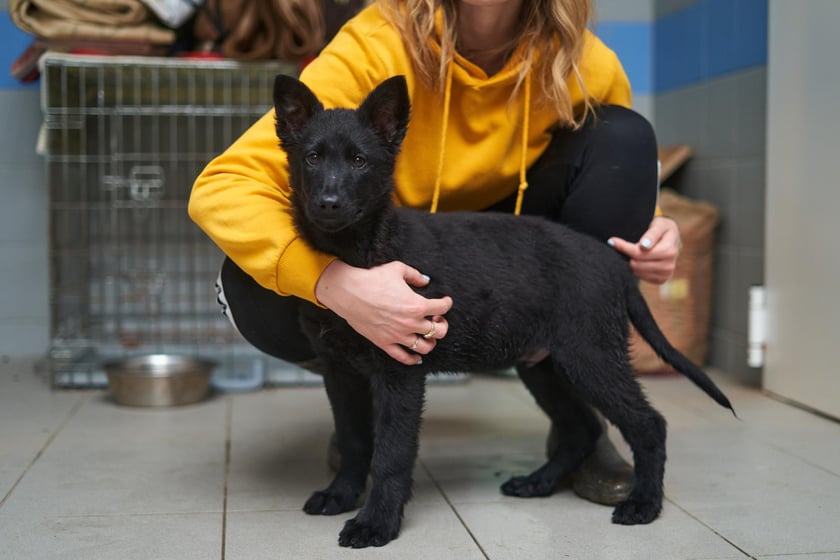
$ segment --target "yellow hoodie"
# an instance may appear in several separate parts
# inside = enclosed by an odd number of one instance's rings
[[[518,70],[515,58],[490,78],[478,67],[457,54],[451,71],[446,120],[441,92],[428,89],[418,79],[400,36],[374,3],[348,22],[317,58],[304,69],[299,78],[311,88],[326,107],[356,107],[377,84],[393,75],[406,75],[411,102],[411,121],[396,166],[396,203],[414,208],[430,208],[436,191],[440,191],[437,210],[480,210],[515,193],[520,182],[520,167],[532,165],[548,145],[557,117],[548,104],[539,102],[539,88],[535,88],[526,104],[523,96],[532,88],[522,88],[511,101]],[[334,257],[315,252],[296,234],[291,218],[286,156],[278,146],[273,109],[260,119],[223,153],[209,163],[195,182],[189,203],[189,215],[226,254],[261,285],[283,295],[293,295],[315,302],[314,287],[321,273]],[[630,106],[630,84],[616,55],[588,32],[579,66],[588,96],[602,103]],[[572,78],[569,85],[575,107],[582,103],[582,93]],[[531,107],[529,118],[522,118],[525,106]],[[442,133],[445,148],[441,157]]]

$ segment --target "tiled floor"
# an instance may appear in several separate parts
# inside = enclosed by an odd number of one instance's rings
[[[516,379],[475,377],[467,384],[430,387],[414,500],[409,504],[400,538],[382,549],[350,550],[337,546],[337,534],[350,513],[334,517],[309,517],[300,509],[308,494],[328,482],[324,448],[331,429],[328,405],[322,389],[286,389],[214,398],[204,403],[176,409],[133,409],[116,406],[101,392],[52,392],[27,360],[0,363],[0,559],[126,560],[387,558],[392,559],[668,559],[741,559],[840,560],[840,425],[771,399],[757,391],[732,385],[717,374],[739,413],[740,421],[720,409],[683,378],[644,378],[651,400],[669,421],[669,457],[666,476],[667,499],[661,518],[649,526],[625,527],[610,524],[610,509],[581,501],[568,490],[546,499],[522,500],[501,496],[497,487],[511,475],[525,473],[540,463],[547,423]]]

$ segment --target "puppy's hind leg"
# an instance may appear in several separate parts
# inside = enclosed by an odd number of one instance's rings
[[[371,467],[372,485],[364,505],[355,518],[347,521],[339,537],[339,545],[356,548],[372,546],[382,546],[397,537],[401,525],[404,508],[412,493],[412,473],[417,457],[421,419],[425,393],[425,375],[403,370],[387,371],[371,376],[371,388],[374,399],[374,422],[375,440]]]
[[[550,495],[566,481],[568,475],[575,470],[592,451],[601,432],[600,424],[591,410],[576,394],[574,389],[564,376],[560,374],[551,360],[547,359],[531,367],[521,365],[517,367],[520,378],[531,393],[537,403],[550,419],[559,437],[558,446],[551,454],[548,462],[530,475],[514,477],[501,486],[501,490],[506,495],[520,497],[537,497]]]
[[[324,382],[333,413],[337,445],[341,456],[340,467],[331,484],[324,490],[314,492],[305,504],[303,508],[306,513],[316,515],[334,515],[357,508],[360,496],[365,489],[373,447],[372,400],[368,380],[360,374],[328,367],[324,375]]]
[[[635,484],[629,496],[614,509],[612,519],[614,523],[629,525],[651,523],[659,514],[662,508],[664,468],[666,457],[665,445],[666,435],[666,424],[664,419],[648,402],[640,386],[635,378],[626,353],[609,355],[608,351],[601,348],[579,348],[571,355],[567,371],[570,381],[579,391],[582,397],[586,399],[617,427],[631,448],[634,460]]]

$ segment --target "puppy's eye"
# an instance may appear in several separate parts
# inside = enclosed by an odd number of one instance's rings
[[[305,161],[311,166],[313,166],[317,164],[319,160],[319,155],[315,152],[309,152],[305,157]]]
[[[360,155],[356,155],[353,159],[353,164],[355,168],[361,168],[365,166],[367,162],[366,158],[364,156]]]

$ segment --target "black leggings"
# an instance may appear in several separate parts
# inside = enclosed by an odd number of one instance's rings
[[[598,109],[597,118],[588,120],[580,130],[559,129],[545,152],[527,172],[529,186],[525,193],[521,213],[544,216],[605,241],[613,236],[636,242],[646,230],[654,214],[657,197],[657,151],[654,133],[648,121],[633,111],[617,106],[603,106]],[[260,286],[227,257],[220,274],[226,312],[231,314],[239,331],[250,344],[269,355],[293,362],[311,359],[314,355],[298,324],[298,307],[304,302],[296,297],[284,297]],[[485,210],[513,213],[516,193]]]

